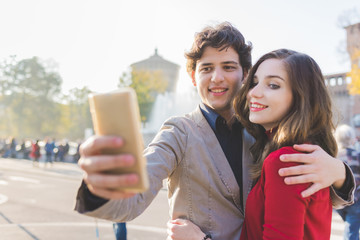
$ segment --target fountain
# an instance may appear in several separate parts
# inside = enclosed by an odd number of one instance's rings
[[[147,146],[159,130],[165,120],[173,116],[181,116],[194,110],[200,102],[200,98],[194,88],[185,89],[188,91],[178,92],[167,92],[158,95],[154,104],[153,109],[150,115],[149,120],[146,124],[142,131],[144,139],[144,145]]]

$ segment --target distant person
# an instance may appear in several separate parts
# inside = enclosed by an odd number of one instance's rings
[[[5,149],[4,147],[5,151],[3,152],[5,152],[3,156],[5,158],[16,158],[16,139],[13,137],[9,137],[11,138],[8,138],[5,144]]]
[[[21,143],[19,152],[21,155],[23,159],[29,159],[29,154],[30,152],[26,146],[26,140],[23,139]]]
[[[39,140],[36,140],[35,143],[32,144],[32,148],[31,151],[30,156],[33,160],[33,165],[39,164],[39,159],[41,155],[40,152]]]
[[[1,138],[0,139],[0,157],[4,157],[6,148],[6,143],[5,139]]]
[[[64,157],[65,157],[69,154],[70,146],[68,140],[66,140],[64,146]]]
[[[64,140],[58,147],[58,155],[57,155],[59,159],[60,162],[64,162],[66,159],[67,154],[68,156],[69,149],[69,145],[68,141],[66,141]]]
[[[59,144],[57,148],[58,150],[57,154],[57,158],[58,158],[60,162],[64,162],[67,154],[69,150],[69,146],[67,141],[64,140],[60,143],[62,144]]]
[[[80,149],[82,141],[81,143],[80,139],[77,143],[76,153],[75,153],[73,157],[73,161],[76,163],[79,161],[80,157]]]
[[[360,220],[360,152],[355,149],[354,145],[357,141],[355,131],[353,128],[347,125],[342,125],[337,128],[335,133],[335,137],[337,141],[339,150],[338,154],[338,158],[342,160],[349,165],[352,170],[355,177],[356,182],[355,199],[355,203],[342,209],[336,210],[345,222],[344,240],[359,240]]]
[[[119,222],[117,223],[113,223],[113,227],[116,239],[117,240],[127,240],[127,234],[126,223],[124,222]]]
[[[11,139],[10,148],[10,157],[12,158],[16,158],[17,156],[16,148],[17,144],[16,139],[14,137]]]
[[[53,162],[53,157],[55,145],[55,142],[54,141],[50,141],[50,139],[47,139],[45,146],[46,159],[45,163],[47,163],[52,164]]]

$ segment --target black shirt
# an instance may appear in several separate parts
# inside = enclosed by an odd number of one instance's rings
[[[201,102],[200,108],[204,116],[208,122],[215,134],[228,161],[231,168],[238,184],[240,189],[240,193],[241,205],[243,198],[242,180],[243,182],[242,175],[242,126],[238,120],[234,118],[234,122],[231,126],[231,130],[228,126],[224,118],[207,106]]]

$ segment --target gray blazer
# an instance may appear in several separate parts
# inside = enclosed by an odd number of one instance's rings
[[[244,210],[240,203],[240,189],[230,166],[213,131],[204,117],[199,107],[195,111],[183,117],[173,117],[166,121],[154,139],[144,151],[147,161],[147,167],[150,185],[148,191],[125,200],[111,200],[94,211],[84,213],[87,215],[115,221],[129,221],[140,215],[149,205],[163,186],[163,180],[167,179],[170,213],[171,219],[180,218],[189,219],[201,228],[203,232],[212,234],[214,240],[233,239],[239,239],[244,218]],[[251,160],[249,153],[249,148],[253,143],[253,139],[247,132],[243,130],[243,186],[242,186],[244,207],[251,187],[251,182],[248,171]]]

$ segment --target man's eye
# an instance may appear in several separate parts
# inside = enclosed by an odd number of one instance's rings
[[[231,66],[224,66],[224,69],[228,70],[235,69],[235,67]]]
[[[201,71],[206,72],[210,71],[212,69],[209,67],[205,67],[201,69]]]

